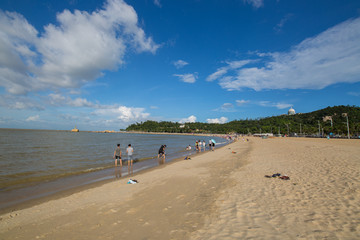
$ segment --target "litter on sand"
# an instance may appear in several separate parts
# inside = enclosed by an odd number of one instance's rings
[[[265,175],[265,177],[270,178],[274,178],[278,177],[279,179],[286,180],[290,180],[290,177],[286,175],[283,175],[279,173],[275,173],[277,174],[269,175]]]
[[[137,180],[133,179],[128,179],[130,180],[126,183],[129,184],[136,184],[139,182]]]
[[[187,157],[184,158],[184,160],[191,160],[191,158],[187,156]]]

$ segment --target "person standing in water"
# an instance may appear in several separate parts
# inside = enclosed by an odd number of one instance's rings
[[[165,163],[165,151],[166,145],[161,145],[161,146],[158,152],[158,158],[159,164],[161,164]]]
[[[129,174],[133,172],[133,159],[132,157],[134,150],[131,145],[132,144],[129,144],[126,150],[126,151],[128,158],[127,157],[128,161],[128,172]]]
[[[119,163],[121,167],[122,165],[121,153],[120,144],[117,144],[117,148],[115,149],[113,158],[115,159],[115,166],[117,166],[117,159],[119,159]]]

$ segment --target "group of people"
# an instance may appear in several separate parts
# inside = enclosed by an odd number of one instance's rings
[[[115,166],[117,166],[117,163],[119,159],[119,162],[120,166],[122,166],[122,154],[120,146],[120,144],[117,144],[117,148],[115,149],[113,158],[115,159]],[[133,157],[134,150],[130,143],[129,145],[128,143],[128,147],[126,149],[128,164],[128,166],[133,166]]]
[[[205,150],[203,151],[207,150],[204,148],[206,148],[206,144],[204,140],[203,141],[199,140],[195,142],[195,150],[199,152],[201,152],[201,149]]]
[[[206,151],[206,143],[203,139],[203,141],[199,140],[195,142],[195,149],[197,152],[201,152],[203,148],[203,151]],[[209,140],[209,151],[212,150],[212,152],[215,148],[215,143],[211,140]],[[185,149],[187,150],[191,150],[191,146],[190,145]]]
[[[119,159],[119,165],[122,166],[122,150],[121,152],[120,144],[117,144],[117,146],[114,152],[113,158],[115,159],[115,165],[116,167]],[[133,166],[133,156],[134,150],[130,143],[126,149],[128,166]],[[166,145],[161,145],[160,150],[159,148],[158,155],[159,163],[165,163],[165,151]]]
[[[122,162],[122,154],[120,146],[120,144],[117,144],[117,146],[114,152],[113,158],[115,159],[115,165],[116,167],[119,159],[119,164],[122,168],[123,163]],[[130,143],[126,149],[128,167],[133,167],[133,156],[134,150]],[[162,144],[158,151],[158,158],[159,164],[161,164],[165,163],[165,156],[166,158],[165,150],[167,146]],[[196,151],[201,152],[201,149],[206,150],[206,142],[204,141],[199,140],[195,142],[195,147]],[[211,140],[209,140],[209,150],[214,150],[215,147],[215,143]],[[190,145],[185,149],[190,150],[191,150],[191,146]]]

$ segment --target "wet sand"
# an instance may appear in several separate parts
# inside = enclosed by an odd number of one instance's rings
[[[269,139],[251,138],[249,142],[238,141],[215,151],[192,156],[190,160],[176,161],[138,174],[133,177],[140,182],[136,184],[126,184],[128,179],[121,179],[66,195],[60,198],[54,198],[30,207],[0,215],[0,239],[270,239],[360,239],[360,140],[340,140],[285,138],[273,138]],[[278,172],[289,176],[290,180],[263,177]]]

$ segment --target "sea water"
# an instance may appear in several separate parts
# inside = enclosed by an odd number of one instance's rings
[[[194,146],[195,140],[203,140],[207,143],[212,137],[220,144],[225,144],[227,140],[208,136],[184,135],[145,134],[123,133],[74,132],[67,131],[37,130],[0,129],[0,209],[26,200],[48,195],[59,191],[86,184],[107,179],[123,177],[127,175],[127,168],[114,169],[114,163],[113,154],[117,144],[121,144],[122,156],[126,160],[126,148],[130,143],[134,149],[133,157],[136,161],[133,168],[133,172],[156,166],[158,162],[156,158],[160,146],[166,144],[167,161],[190,154],[195,154],[193,150],[189,152],[184,149],[189,145]]]

